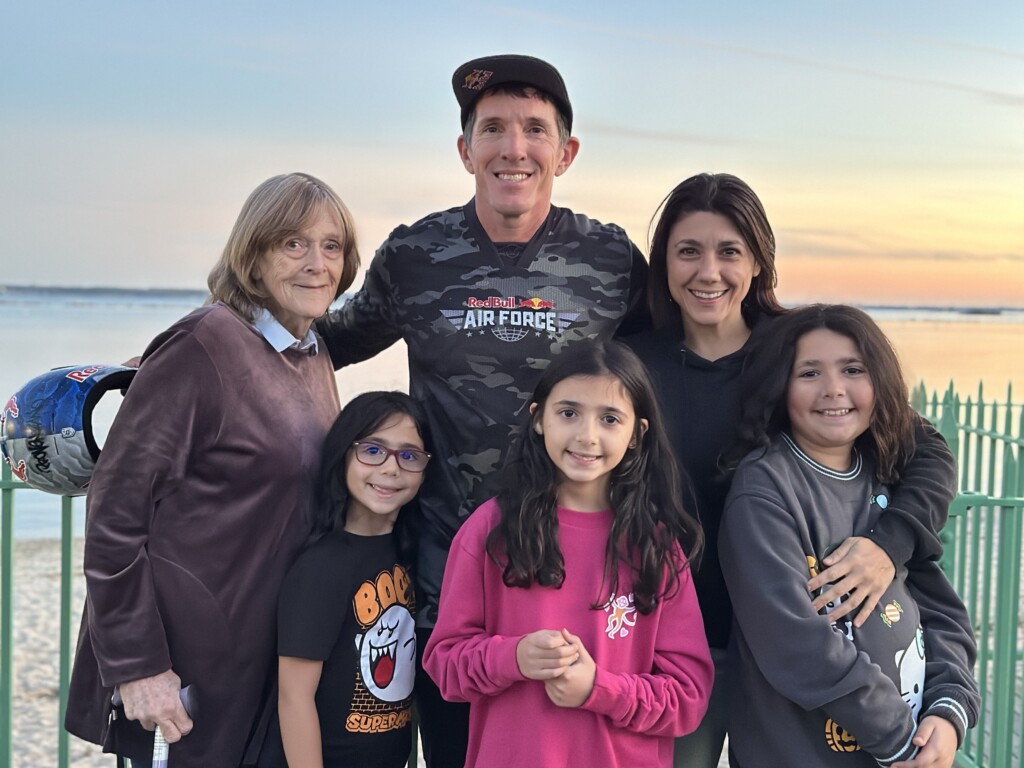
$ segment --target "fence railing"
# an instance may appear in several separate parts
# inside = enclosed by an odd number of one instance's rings
[[[935,422],[958,458],[960,469],[960,493],[950,509],[950,520],[943,532],[944,548],[943,567],[966,604],[973,621],[979,649],[976,671],[983,702],[977,727],[968,733],[957,763],[966,768],[995,768],[1024,765],[1024,633],[1021,589],[1024,528],[1024,408],[1012,401],[1012,389],[1008,389],[1005,401],[986,401],[981,385],[976,396],[963,399],[950,388],[941,396],[935,392],[928,398],[922,384],[911,399],[916,409]]]
[[[912,392],[913,407],[936,423],[960,461],[960,493],[951,508],[949,523],[943,533],[945,548],[943,567],[970,610],[980,650],[976,671],[983,699],[978,727],[970,732],[956,761],[962,768],[999,768],[1024,764],[1024,633],[1021,589],[1024,530],[1024,408],[1014,403],[1009,389],[1004,402],[985,400],[981,385],[976,397],[962,398],[950,388],[945,393],[928,395],[923,384]],[[13,768],[14,628],[14,494],[28,486],[13,480],[8,467],[0,460],[0,768]],[[82,567],[73,554],[73,510],[70,498],[61,498],[60,619],[56,766],[63,768],[70,766],[69,735],[62,729],[71,665],[71,637],[78,619],[71,611],[73,579]],[[38,605],[33,610],[50,611],[56,606]]]

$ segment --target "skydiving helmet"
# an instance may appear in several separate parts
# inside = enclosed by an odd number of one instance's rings
[[[93,433],[92,414],[97,403],[108,390],[127,388],[137,369],[120,366],[91,365],[54,369],[31,380],[9,399],[0,414],[0,451],[16,477],[35,489],[57,494],[73,496],[85,494],[100,450]]]

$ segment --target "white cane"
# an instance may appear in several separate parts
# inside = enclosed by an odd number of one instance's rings
[[[154,740],[152,756],[152,768],[168,768],[169,746],[158,723],[154,730]],[[195,709],[193,688],[190,684],[180,690],[179,697],[187,714],[191,717]],[[119,689],[116,686],[111,700],[117,706],[123,705]]]

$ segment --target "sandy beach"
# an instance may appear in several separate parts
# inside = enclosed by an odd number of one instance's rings
[[[58,748],[60,587],[60,541],[52,539],[14,541],[14,594],[13,765],[17,768],[34,768],[56,765]],[[101,753],[100,748],[70,736],[70,761],[72,768],[115,768],[115,758]],[[81,570],[83,540],[75,539],[73,551],[74,567],[72,606],[72,649],[77,635],[86,586]],[[723,757],[719,768],[727,768],[727,760]],[[173,767],[173,746],[170,760]],[[425,766],[421,756],[419,766]]]
[[[60,542],[52,539],[18,541],[14,542],[13,631],[14,661],[13,688],[13,763],[16,768],[35,768],[39,766],[56,765],[58,749],[60,594]],[[115,759],[101,753],[99,747],[70,736],[70,763],[77,768],[114,768]],[[72,602],[72,638],[77,637],[85,590],[84,578],[81,573],[82,539],[77,539],[74,550],[75,573]]]

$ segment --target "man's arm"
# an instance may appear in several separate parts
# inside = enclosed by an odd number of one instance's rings
[[[358,292],[338,309],[329,312],[315,323],[316,329],[325,342],[335,369],[371,358],[393,344],[401,338],[401,331],[397,324],[397,315],[387,263],[389,250],[386,242],[374,256],[361,287]]]
[[[644,257],[637,247],[630,241],[632,259],[630,276],[629,297],[629,305],[617,331],[616,335],[620,337],[637,333],[650,327],[651,322],[646,300],[646,286],[648,274],[648,264]]]

